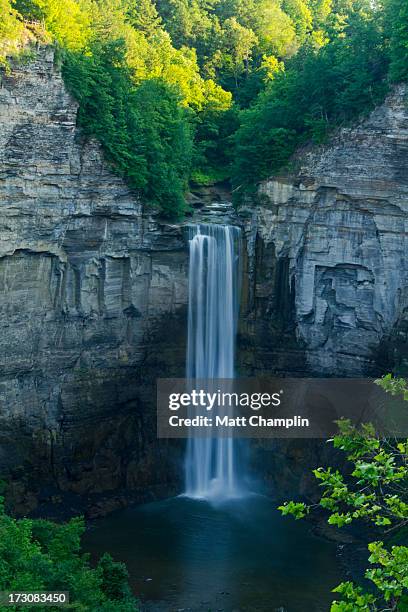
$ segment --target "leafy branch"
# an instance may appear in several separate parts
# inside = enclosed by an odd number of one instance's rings
[[[357,428],[348,420],[342,420],[338,422],[339,432],[329,443],[345,453],[347,461],[343,471],[320,467],[313,471],[323,491],[318,503],[309,505],[302,502],[289,501],[279,507],[283,515],[292,515],[296,519],[303,518],[319,507],[328,512],[328,523],[340,528],[356,521],[363,521],[375,531],[386,535],[393,531],[398,532],[408,524],[408,440],[398,440],[382,439],[377,436],[371,424],[365,424]],[[392,546],[389,551],[381,540],[368,544],[370,566],[364,575],[375,587],[375,593],[367,592],[350,582],[343,582],[333,590],[342,596],[342,601],[334,601],[331,608],[332,612],[376,611],[394,611],[408,592],[408,546]],[[402,395],[408,401],[408,387],[406,381],[387,375],[376,383],[393,395]]]

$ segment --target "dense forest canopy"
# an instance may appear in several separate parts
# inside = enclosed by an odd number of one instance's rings
[[[114,169],[169,218],[179,218],[185,210],[184,196],[190,181],[201,184],[230,179],[238,195],[251,191],[258,181],[286,166],[297,146],[307,142],[321,142],[333,128],[366,113],[383,98],[392,82],[406,80],[408,75],[408,2],[401,0],[0,0],[0,62],[7,68],[8,57],[19,53],[31,38],[57,45],[66,84],[80,104],[79,123],[84,132],[99,139]]]

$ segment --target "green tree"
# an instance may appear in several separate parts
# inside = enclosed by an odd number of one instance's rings
[[[58,524],[43,520],[16,519],[6,514],[4,508],[4,500],[0,497],[0,590],[5,591],[70,591],[70,603],[65,606],[67,610],[103,612],[136,612],[138,608],[137,602],[131,594],[128,582],[128,574],[124,565],[116,562],[107,554],[102,557],[95,568],[91,567],[88,555],[81,552],[81,537],[85,528],[82,518],[75,518],[64,524]],[[31,606],[20,606],[6,608],[19,611],[32,610]],[[60,608],[36,606],[39,612]]]
[[[364,425],[360,428],[353,427],[349,421],[339,421],[339,433],[332,441],[334,447],[344,452],[347,460],[343,471],[320,467],[313,472],[324,492],[316,505],[308,505],[302,502],[287,502],[279,508],[284,515],[291,515],[298,519],[302,518],[318,507],[329,513],[328,523],[340,528],[355,521],[363,521],[371,527],[377,537],[380,532],[389,540],[391,533],[399,534],[408,523],[408,440],[400,441],[381,439],[375,435],[372,425]],[[331,607],[332,612],[365,612],[402,610],[408,603],[408,547],[377,540],[368,544],[370,566],[365,573],[365,577],[376,588],[369,592],[349,581],[342,583],[333,590],[342,597],[340,601],[334,601]],[[396,394],[401,392],[401,383],[388,377],[377,383]],[[407,394],[407,388],[404,380],[402,393]]]
[[[208,35],[212,28],[212,19],[204,2],[202,4],[197,0],[159,0],[157,3],[158,10],[164,21],[167,29],[171,36],[173,42],[178,48],[184,45],[191,46],[196,46],[208,38]]]
[[[349,122],[367,113],[384,98],[387,88],[388,59],[384,47],[381,13],[373,9],[365,1],[365,12],[358,7],[350,13],[335,37],[318,49],[311,45],[305,45],[295,56],[286,62],[284,70],[278,70],[272,80],[250,108],[241,114],[241,125],[235,136],[236,147],[234,156],[233,177],[235,186],[245,190],[250,189],[259,181],[278,171],[288,163],[297,146],[308,141],[322,142],[334,127]]]
[[[313,15],[308,3],[303,0],[283,0],[282,4],[282,8],[287,15],[291,18],[294,25],[297,38],[300,43],[305,43],[307,36],[313,31]]]
[[[141,141],[145,151],[148,179],[144,192],[148,199],[159,207],[165,217],[175,219],[180,218],[186,210],[184,196],[187,186],[190,173],[193,148],[192,127],[186,120],[186,111],[179,104],[180,99],[177,90],[171,88],[162,80],[148,80],[141,84],[135,93],[134,102],[142,116],[141,123]]]
[[[179,218],[185,208],[184,193],[187,188],[193,148],[194,130],[192,126],[201,122],[200,113],[224,113],[231,106],[231,94],[225,91],[213,80],[203,78],[200,72],[195,49],[181,44],[180,49],[174,46],[168,33],[163,29],[161,19],[152,0],[15,0],[22,17],[40,20],[46,24],[46,32],[59,46],[63,60],[63,76],[70,90],[80,103],[79,123],[85,134],[96,137],[101,143],[113,169],[126,179],[131,187],[140,191],[168,217]],[[206,15],[211,3],[202,8],[198,2],[186,5],[189,19],[195,21],[203,10]],[[20,25],[19,14],[15,12],[11,14]],[[194,26],[193,37],[201,35]],[[170,2],[169,7],[178,5]]]
[[[223,31],[222,35],[223,39],[222,45],[223,51],[223,67],[233,75],[235,87],[237,87],[239,78],[243,73],[248,74],[249,70],[249,65],[253,50],[257,42],[257,37],[253,31],[241,25],[234,16],[224,22]]]
[[[161,26],[161,19],[154,3],[150,0],[130,0],[126,12],[127,17],[132,26],[136,29],[141,31],[149,37],[154,36]]]
[[[389,36],[390,50],[390,76],[393,81],[403,81],[408,79],[408,3],[404,0],[385,0],[386,16],[386,24]]]
[[[322,142],[332,129],[369,112],[386,94],[388,74],[396,81],[407,77],[407,3],[403,0],[384,0],[385,8],[371,0],[98,0],[27,0],[0,0],[4,20],[0,24],[0,63],[5,63],[6,55],[17,53],[28,36],[23,20],[41,20],[46,30],[38,33],[42,40],[55,41],[65,62],[63,74],[70,89],[80,103],[79,120],[84,132],[98,138],[113,166],[128,182],[174,218],[182,212],[182,194],[187,186],[189,169],[204,181],[231,176],[238,193],[254,189],[256,183],[287,165],[297,147],[308,141]],[[167,144],[177,132],[185,151],[182,163],[174,156],[174,169]],[[148,125],[148,110],[134,106],[149,91],[154,127]],[[164,188],[165,178],[174,182],[174,198]],[[171,214],[165,201],[174,203],[176,209]],[[169,105],[173,110],[177,130],[168,112]],[[152,166],[154,157],[160,169],[157,173]],[[155,95],[164,95],[163,104],[156,100]],[[163,138],[162,147],[156,145]]]
[[[289,57],[295,53],[299,46],[299,42],[296,37],[295,26],[289,15],[282,10],[280,3],[275,0],[263,0],[258,4],[255,16],[256,21],[253,28],[259,40],[259,48],[262,53],[273,54],[280,58],[285,58]]]
[[[81,4],[75,0],[64,0],[63,4],[60,0],[35,0],[35,4],[38,8],[38,12],[42,15],[47,29],[52,33],[58,43],[65,48],[72,50],[79,50],[85,47],[91,34],[90,27],[90,18],[87,10],[85,10]]]
[[[405,401],[408,401],[408,384],[406,380],[401,378],[395,378],[390,374],[386,374],[381,380],[376,382],[387,392],[394,396],[402,396]]]
[[[8,0],[0,0],[0,13],[1,17],[0,22],[0,66],[7,66],[7,57],[16,54],[20,50],[23,43],[24,35],[24,26],[18,18],[18,12],[13,8]]]
[[[230,166],[233,150],[232,137],[238,126],[238,116],[236,107],[232,107],[227,112],[220,112],[213,108],[208,108],[203,112],[198,114],[195,121],[196,133],[194,148],[192,172],[191,178],[195,183],[207,185],[219,181],[226,180],[229,178],[231,170]]]
[[[125,57],[125,48],[122,40],[94,46],[91,54],[72,53],[67,55],[63,70],[66,83],[80,103],[79,124],[85,133],[97,137],[117,172],[127,179],[131,187],[141,191],[151,203],[157,205],[165,216],[176,218],[182,215],[185,208],[184,199],[192,156],[192,134],[187,112],[180,104],[180,97],[176,89],[160,79],[148,79],[136,87],[132,82]]]

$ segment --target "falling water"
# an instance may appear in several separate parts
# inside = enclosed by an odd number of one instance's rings
[[[240,240],[240,229],[232,226],[202,224],[190,228],[189,306],[188,319],[188,339],[186,375],[188,379],[229,379],[234,377],[234,364],[235,342],[239,304],[240,264],[239,258]],[[186,496],[200,498],[227,498],[236,496],[239,491],[237,457],[237,448],[232,437],[197,437],[191,436],[187,442],[186,465]]]

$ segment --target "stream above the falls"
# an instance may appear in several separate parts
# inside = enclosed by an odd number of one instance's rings
[[[216,506],[204,501],[178,497],[122,510],[92,524],[84,539],[84,548],[96,557],[108,550],[115,559],[125,562],[129,570],[132,589],[141,600],[143,611],[171,612],[175,611],[226,612],[273,612],[282,608],[285,612],[327,612],[333,597],[330,590],[342,580],[335,544],[311,534],[309,523],[281,516],[274,502],[266,497],[253,495]]]

